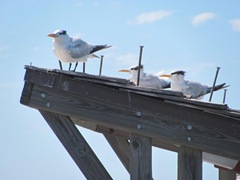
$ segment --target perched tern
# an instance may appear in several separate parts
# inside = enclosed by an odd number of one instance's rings
[[[171,89],[174,91],[178,91],[183,93],[186,97],[195,99],[199,99],[199,100],[203,98],[203,96],[211,92],[212,87],[209,86],[198,82],[190,81],[184,79],[185,74],[186,72],[181,70],[179,71],[175,71],[170,74],[164,74],[160,75],[160,77],[164,77],[171,78]],[[214,87],[213,91],[216,91],[224,88],[229,86],[225,86],[226,82],[221,84]]]
[[[144,73],[144,69],[142,64],[140,67],[140,73],[139,86],[153,88],[162,89],[166,88],[170,88],[170,82],[168,82],[165,80],[161,78],[157,75],[152,74]],[[120,72],[126,72],[130,73],[130,82],[132,82],[136,85],[137,85],[138,73],[138,66],[133,66],[127,69],[121,69],[117,71]]]
[[[73,71],[75,71],[79,62],[86,62],[88,57],[89,58],[93,58],[95,57],[100,58],[94,54],[93,53],[97,51],[111,47],[112,46],[104,45],[93,45],[89,44],[81,39],[77,37],[69,37],[66,30],[57,30],[52,33],[47,35],[53,38],[53,43],[54,47],[53,49],[54,53],[59,60],[60,68],[61,70],[62,66],[61,62],[71,63],[69,65],[69,71],[73,62],[76,62],[75,67]]]

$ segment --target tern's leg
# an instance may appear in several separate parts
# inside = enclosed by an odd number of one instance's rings
[[[71,69],[72,63],[70,63],[69,66],[69,72]]]
[[[58,59],[59,62],[60,70],[63,70],[61,61],[59,60]]]
[[[78,62],[76,62],[75,67],[73,71],[74,72],[75,72],[78,65]]]

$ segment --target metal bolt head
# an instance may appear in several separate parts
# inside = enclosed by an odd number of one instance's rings
[[[137,114],[136,115],[139,117],[141,116],[141,112],[139,111],[135,113]]]
[[[187,139],[190,143],[192,141],[192,137],[189,136]]]
[[[141,129],[142,127],[139,123],[137,126],[137,129]]]
[[[187,130],[191,131],[192,129],[192,125],[187,125]]]
[[[46,94],[45,93],[41,93],[40,97],[41,96],[43,98],[47,97],[46,96]]]

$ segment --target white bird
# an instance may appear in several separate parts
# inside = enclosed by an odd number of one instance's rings
[[[178,91],[183,93],[186,97],[195,99],[199,99],[199,100],[203,98],[203,96],[211,92],[212,87],[209,86],[198,82],[190,81],[184,79],[185,73],[187,72],[180,70],[179,71],[175,71],[170,74],[163,74],[159,76],[162,77],[166,77],[171,78],[171,89],[174,91]],[[225,86],[226,82],[221,84],[214,87],[213,91],[216,91],[224,88],[229,86]]]
[[[94,54],[93,53],[97,51],[111,47],[112,46],[104,45],[93,45],[89,44],[81,39],[77,37],[69,37],[66,30],[57,30],[52,33],[47,35],[53,38],[53,44],[54,48],[53,49],[54,53],[59,60],[60,68],[62,70],[62,66],[61,62],[63,62],[70,63],[69,66],[69,71],[71,68],[71,63],[75,62],[76,62],[75,67],[73,71],[75,71],[79,62],[86,62],[88,57],[89,58],[93,58],[95,57],[100,58]]]
[[[162,89],[166,88],[170,88],[170,83],[167,81],[161,78],[159,78],[159,76],[152,74],[144,73],[143,65],[141,65],[140,68],[140,73],[139,86],[153,88]],[[137,85],[138,73],[138,66],[133,66],[127,69],[121,69],[117,71],[120,72],[126,72],[130,73],[130,82],[132,82],[136,85]]]

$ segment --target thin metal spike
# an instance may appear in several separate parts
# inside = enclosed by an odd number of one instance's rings
[[[99,72],[99,76],[101,76],[102,72],[103,58],[105,56],[101,55],[100,66]]]
[[[59,60],[58,59],[59,62],[60,70],[63,70],[61,61]]]
[[[142,55],[143,47],[145,46],[140,46],[140,51],[139,58],[138,71],[137,85],[138,86],[139,86],[140,76],[140,69],[141,65]]]
[[[210,95],[209,102],[211,102],[214,90],[217,79],[220,68],[221,67],[217,67],[217,68],[214,80],[213,84]]]
[[[227,89],[224,89],[223,104],[225,104],[226,97]]]

